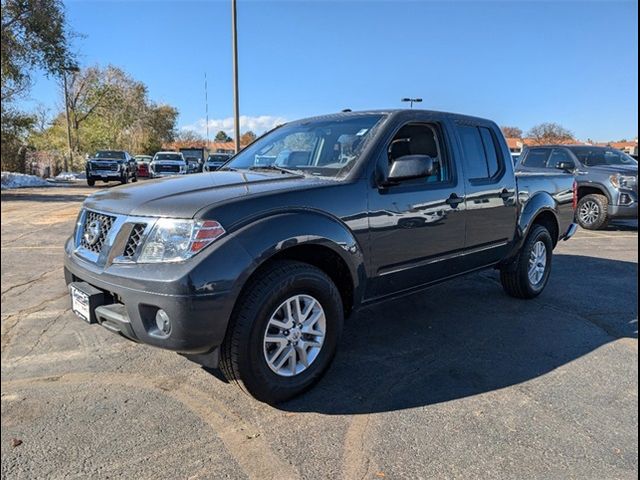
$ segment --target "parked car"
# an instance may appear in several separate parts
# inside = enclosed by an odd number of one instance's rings
[[[149,165],[152,161],[153,157],[149,155],[137,155],[133,158],[135,158],[137,166],[137,177],[149,177]]]
[[[526,171],[552,171],[558,169],[572,173],[575,177],[578,185],[577,221],[583,228],[593,230],[605,228],[611,219],[638,218],[638,162],[622,151],[608,147],[577,145],[547,145],[528,148],[523,155],[519,169]]]
[[[219,153],[214,154],[210,154],[207,159],[204,165],[203,171],[208,172],[217,170],[225,164],[232,156],[231,154]]]
[[[191,173],[198,173],[203,171],[203,166],[206,159],[208,155],[208,148],[204,147],[187,147],[181,148],[179,150],[187,161],[189,165],[188,172]]]
[[[127,151],[107,150],[96,151],[94,156],[87,159],[85,168],[87,183],[90,186],[94,186],[96,181],[99,180],[106,182],[113,180],[119,181],[124,184],[130,180],[133,182],[137,182],[137,167],[134,159]]]
[[[73,310],[89,323],[97,323],[130,339],[178,352],[209,368],[220,366],[226,378],[261,400],[272,403],[288,399],[313,385],[328,367],[335,352],[345,316],[358,309],[386,299],[398,297],[463,274],[486,268],[498,268],[503,288],[512,297],[529,299],[541,294],[549,279],[554,246],[574,235],[574,177],[562,172],[515,175],[507,145],[496,123],[469,116],[414,110],[343,113],[293,122],[277,128],[244,149],[219,171],[206,175],[185,176],[137,188],[128,186],[85,199],[75,230],[65,247],[65,276],[71,292]],[[278,162],[258,165],[268,155],[273,155]]]
[[[188,167],[187,163],[184,158],[182,153],[176,152],[166,151],[164,152],[157,152],[154,156],[152,161],[149,166],[150,176],[152,178],[177,175],[183,175],[187,173]]]

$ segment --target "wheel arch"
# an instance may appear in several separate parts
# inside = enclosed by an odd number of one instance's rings
[[[363,252],[353,233],[340,220],[319,212],[307,211],[273,215],[262,219],[245,227],[235,235],[240,243],[254,260],[252,264],[237,281],[238,292],[236,302],[240,299],[253,278],[278,260],[294,260],[310,264],[318,268],[328,275],[336,285],[342,298],[345,316],[360,303],[366,276]]]

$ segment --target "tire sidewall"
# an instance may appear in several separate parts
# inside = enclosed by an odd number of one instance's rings
[[[550,234],[545,227],[537,226],[528,239],[522,252],[520,260],[520,272],[522,284],[525,285],[531,297],[539,295],[545,288],[549,280],[552,268],[553,250],[553,242]],[[544,275],[542,281],[535,285],[531,283],[528,273],[529,269],[529,260],[533,247],[539,240],[545,244],[547,261]]]
[[[271,402],[288,398],[305,390],[315,383],[330,364],[338,343],[343,322],[342,304],[336,288],[328,279],[312,270],[300,272],[277,283],[268,296],[257,301],[254,310],[245,314],[252,315],[253,321],[249,331],[248,352],[239,359],[239,372],[244,383],[255,397]],[[270,318],[279,306],[290,297],[302,294],[313,296],[322,306],[326,319],[326,331],[323,346],[315,361],[303,372],[292,377],[279,376],[270,369],[264,357],[263,348],[264,335]]]
[[[582,228],[590,230],[596,230],[602,228],[606,223],[607,217],[608,205],[603,201],[603,197],[599,195],[587,195],[580,200],[578,204],[576,215],[577,222]],[[597,205],[599,209],[599,213],[598,217],[595,222],[591,224],[587,224],[583,222],[580,216],[580,211],[584,203],[588,201],[592,201]]]

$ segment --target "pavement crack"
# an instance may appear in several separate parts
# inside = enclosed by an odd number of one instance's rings
[[[56,267],[56,268],[42,273],[36,277],[25,282],[10,286],[10,287],[5,290],[1,292],[3,298],[9,293],[18,288],[32,284],[37,282],[43,279],[47,275],[56,271],[60,270],[61,267]]]

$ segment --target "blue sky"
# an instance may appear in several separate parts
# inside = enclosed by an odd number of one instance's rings
[[[558,1],[554,2],[494,1],[489,2],[435,1],[293,1],[287,2],[238,0],[241,109],[243,129],[263,130],[275,122],[350,108],[357,109],[401,107],[400,97],[417,96],[424,98],[423,108],[467,113],[491,118],[499,123],[518,126],[525,130],[542,121],[556,121],[570,129],[581,139],[605,140],[637,137],[638,125],[638,6],[636,1]],[[82,65],[115,64],[148,85],[151,99],[176,105],[180,112],[179,125],[204,131],[204,73],[208,73],[210,129],[231,128],[232,104],[230,1],[146,1],[67,1],[66,6],[70,27],[85,37],[75,41]],[[28,104],[61,105],[61,95],[56,83],[38,75]]]

